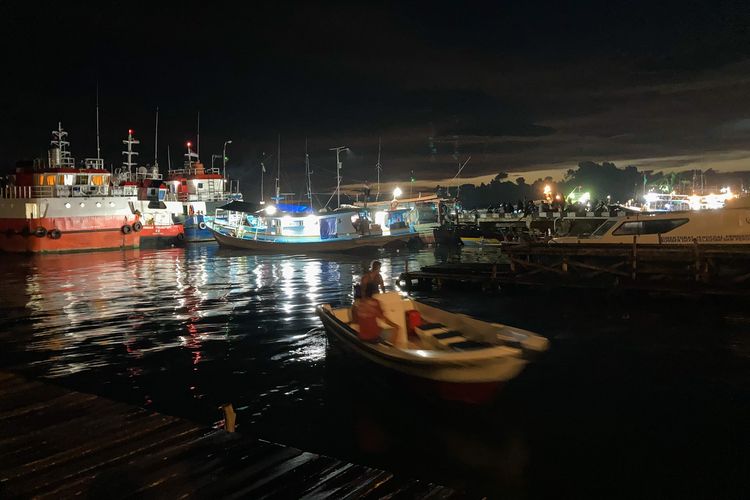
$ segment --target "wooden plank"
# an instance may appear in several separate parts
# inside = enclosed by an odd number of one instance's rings
[[[156,428],[134,436],[126,442],[114,447],[103,448],[97,453],[66,463],[64,468],[47,469],[46,474],[42,474],[35,479],[33,487],[27,490],[37,496],[49,496],[58,498],[62,496],[72,496],[88,489],[103,469],[127,462],[137,456],[142,456],[155,451],[181,442],[188,441],[205,434],[205,430],[197,427],[193,423],[185,422],[178,422],[165,427]]]
[[[238,466],[242,466],[250,460],[261,458],[272,452],[273,446],[259,441],[223,431],[214,431],[199,442],[194,442],[187,447],[173,448],[143,457],[138,463],[129,463],[125,469],[128,475],[137,477],[142,493],[158,497],[175,497],[198,490],[225,478]]]
[[[127,405],[10,375],[0,372],[0,380],[8,382],[10,398],[0,416],[9,426],[0,426],[0,496],[50,498],[81,496],[100,497],[119,497],[178,498],[187,496],[210,497],[296,498],[301,497],[359,498],[380,492],[386,496],[411,480],[395,480],[392,473],[351,464],[237,434],[208,430],[193,423]]]
[[[58,436],[54,443],[47,443],[45,447],[41,448],[41,455],[36,459],[0,472],[6,480],[14,480],[38,474],[43,470],[57,465],[78,456],[93,454],[106,442],[108,446],[115,446],[127,441],[138,429],[127,426],[123,428],[121,419],[114,418],[103,421],[96,421],[96,425],[87,425],[82,433],[74,436]],[[168,425],[176,420],[172,417],[167,417],[156,414],[149,414],[146,429]]]

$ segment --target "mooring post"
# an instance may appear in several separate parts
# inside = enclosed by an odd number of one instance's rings
[[[631,276],[632,280],[636,281],[637,271],[637,248],[636,237],[634,234],[633,238],[632,255],[632,271]]]
[[[235,432],[235,428],[236,414],[233,408],[231,403],[223,404],[219,409],[223,411],[224,417],[224,430],[231,433]]]
[[[693,245],[695,264],[695,281],[699,283],[702,279],[702,268],[701,264],[700,251],[697,239],[695,237],[693,240]]]

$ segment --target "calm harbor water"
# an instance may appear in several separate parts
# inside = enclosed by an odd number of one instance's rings
[[[448,405],[420,397],[393,379],[378,378],[377,374],[329,349],[313,307],[320,303],[349,303],[352,283],[372,257],[381,259],[386,281],[403,271],[449,258],[430,249],[404,253],[298,256],[254,255],[227,251],[210,244],[179,249],[40,256],[4,256],[0,263],[1,291],[0,368],[51,379],[56,383],[210,424],[221,418],[217,406],[230,401],[238,412],[238,430],[281,443],[495,497],[524,498],[553,495],[564,497],[747,497],[748,478],[747,444],[750,436],[750,312],[745,307],[704,300],[661,300],[568,292],[531,292],[488,295],[472,289],[417,294],[420,298],[438,306],[534,330],[550,339],[553,347],[506,387],[495,403],[482,407]],[[465,251],[455,259],[472,260],[488,257]]]

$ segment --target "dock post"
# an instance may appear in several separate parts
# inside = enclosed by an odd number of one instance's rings
[[[631,277],[634,282],[636,280],[637,272],[637,248],[636,237],[634,234],[633,238],[632,255],[632,268]]]
[[[700,283],[701,279],[702,268],[701,263],[699,246],[697,241],[694,237],[693,241],[693,245],[695,264],[695,281]]]
[[[231,403],[228,403],[221,406],[220,408],[223,412],[224,416],[224,430],[231,433],[235,432],[236,413],[234,411]]]

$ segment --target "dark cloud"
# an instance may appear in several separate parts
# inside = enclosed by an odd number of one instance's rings
[[[677,168],[684,157],[708,163],[731,155],[738,163],[744,152],[750,77],[750,8],[746,2],[469,2],[462,5],[414,2],[370,3],[254,2],[239,6],[218,2],[171,5],[125,1],[91,5],[62,5],[58,3],[0,4],[0,23],[8,42],[0,50],[9,71],[1,97],[0,160],[9,167],[16,159],[40,156],[58,119],[70,130],[75,155],[81,158],[94,154],[94,99],[97,80],[100,91],[103,148],[108,162],[119,163],[120,139],[129,126],[140,134],[144,159],[152,157],[153,111],[159,105],[162,165],[168,144],[177,163],[185,140],[196,138],[196,112],[201,111],[201,149],[205,160],[231,137],[230,165],[246,184],[258,182],[258,156],[275,154],[277,133],[282,135],[282,160],[291,173],[302,166],[305,137],[322,186],[332,186],[333,158],[327,148],[343,144],[352,147],[344,173],[350,180],[373,179],[378,139],[382,137],[384,177],[395,182],[414,169],[420,179],[443,179],[454,175],[457,163],[471,155],[467,176],[568,167],[585,160],[637,160]]]

